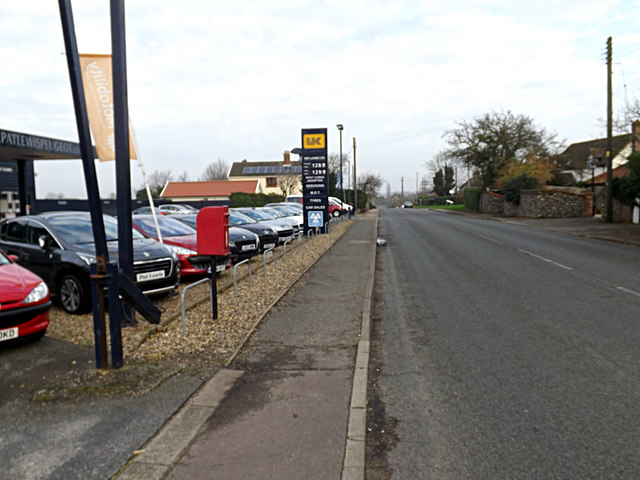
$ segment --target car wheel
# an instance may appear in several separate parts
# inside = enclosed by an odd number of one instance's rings
[[[84,287],[76,275],[72,274],[68,274],[62,277],[58,290],[61,304],[63,308],[67,313],[74,314],[84,313],[87,305],[87,294]]]
[[[339,217],[340,215],[340,211],[338,210],[334,210],[332,214],[335,217]]]

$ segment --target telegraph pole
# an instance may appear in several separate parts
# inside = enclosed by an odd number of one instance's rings
[[[357,199],[357,188],[356,165],[356,139],[357,138],[353,137],[353,181],[354,203],[354,208],[353,212],[354,216],[357,215],[358,204]]]
[[[607,42],[607,131],[606,154],[606,222],[610,223],[613,222],[613,209],[612,184],[613,180],[612,165],[612,37],[608,37]]]

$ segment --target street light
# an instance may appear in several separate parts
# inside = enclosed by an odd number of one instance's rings
[[[342,210],[344,203],[344,186],[343,169],[343,165],[342,142],[342,137],[343,125],[341,124],[337,124],[337,128],[339,132],[340,138],[340,175],[341,197],[341,203],[342,201],[341,210]]]

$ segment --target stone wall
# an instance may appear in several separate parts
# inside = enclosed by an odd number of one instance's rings
[[[535,218],[566,218],[591,216],[593,199],[591,191],[573,188],[549,188],[542,190],[526,190],[521,192],[520,205],[515,204],[505,201],[503,196],[491,192],[483,193],[480,199],[480,212],[488,214],[501,214],[507,216]]]
[[[480,202],[479,211],[483,213],[492,214],[504,214],[504,204],[505,206],[504,196],[493,192],[483,192],[480,196]]]
[[[557,189],[543,189],[545,190],[525,191],[521,191],[520,204],[520,216],[532,218],[567,218],[591,216],[592,201],[591,192],[579,193],[569,192]]]

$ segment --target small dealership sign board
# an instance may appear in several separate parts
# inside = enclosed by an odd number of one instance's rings
[[[327,147],[327,128],[317,128],[315,129],[302,129],[302,152],[301,156],[302,172],[304,233],[317,228],[323,231],[330,218],[328,205],[329,187],[329,173]]]

